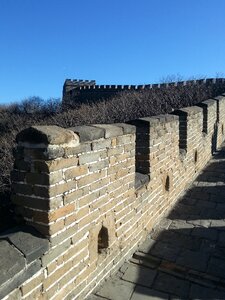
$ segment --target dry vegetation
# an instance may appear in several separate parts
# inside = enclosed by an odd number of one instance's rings
[[[4,229],[5,224],[4,219],[8,218],[12,209],[10,202],[10,172],[13,167],[13,161],[12,150],[15,145],[15,138],[17,133],[26,127],[37,124],[55,124],[66,128],[71,126],[96,123],[104,123],[125,122],[133,119],[160,114],[169,113],[174,109],[194,105],[199,102],[216,96],[225,92],[224,84],[218,83],[216,84],[207,84],[175,87],[171,87],[163,89],[123,92],[110,99],[83,104],[74,104],[73,107],[62,108],[59,100],[53,99],[45,102],[39,98],[31,98],[19,104],[14,104],[7,107],[0,107],[0,216],[1,220],[0,229]]]

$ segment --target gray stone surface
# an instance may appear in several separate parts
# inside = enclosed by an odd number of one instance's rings
[[[161,272],[159,272],[157,277],[153,286],[154,289],[159,290],[165,292],[174,294],[184,298],[187,298],[188,296],[190,283],[187,281],[171,275]]]
[[[100,289],[96,294],[104,298],[106,298],[112,300],[121,300],[130,299],[131,296],[134,290],[135,285],[132,283],[128,282],[118,279],[113,279],[110,281],[106,281]]]
[[[79,136],[80,142],[83,142],[96,140],[102,138],[104,138],[104,134],[105,132],[103,128],[99,128],[92,126],[87,126],[83,125],[85,126],[77,126],[69,128],[68,129],[74,132]]]
[[[196,284],[192,284],[191,286],[190,293],[190,299],[225,299],[225,290],[223,290],[213,289],[202,286]]]
[[[23,253],[27,260],[27,264],[34,260],[41,257],[48,249],[49,247],[49,243],[47,239],[42,238],[38,232],[34,229],[30,227],[28,227],[22,226],[24,227],[17,228],[16,232],[13,233],[9,235],[9,239],[11,243]]]
[[[137,189],[148,183],[150,178],[149,179],[149,175],[140,173],[138,172],[136,172],[135,175],[135,189]]]
[[[30,278],[35,274],[41,269],[41,262],[40,258],[48,249],[49,242],[41,237],[41,235],[32,228],[27,226],[19,226],[5,232],[0,235],[0,269],[1,273],[0,280],[0,300],[7,295],[12,291],[19,286],[25,281]]]
[[[41,268],[41,264],[40,260],[36,260],[27,266],[25,270],[24,268],[21,272],[15,274],[9,281],[4,284],[0,286],[0,299],[1,299],[7,295],[14,289],[18,287],[24,282],[38,272]]]
[[[128,134],[135,133],[136,131],[136,127],[132,125],[123,123],[116,123],[113,125],[120,127],[124,128],[123,129],[124,134]]]
[[[153,282],[156,275],[156,271],[149,268],[143,267],[133,264],[129,264],[128,268],[127,269],[122,277],[123,280],[131,282],[148,287],[151,287]]]
[[[11,245],[8,241],[4,240],[0,240],[0,269],[1,273],[0,280],[0,285],[2,285],[12,278],[18,273],[22,271],[25,267],[26,263],[25,259],[21,253]]]
[[[155,290],[146,288],[147,287],[137,286],[134,291],[133,296],[132,294],[131,300],[156,300],[169,299],[169,295]]]
[[[34,126],[27,128],[22,131],[17,135],[16,140],[18,142],[28,142],[34,144],[52,144],[56,145],[68,143],[72,141],[76,141],[78,145],[79,143],[79,137],[71,131],[55,125],[51,125],[53,126]]]
[[[103,137],[107,138],[114,137],[118,136],[123,135],[123,128],[118,126],[106,124],[95,124],[92,126],[99,128],[104,129],[105,133],[105,136]]]

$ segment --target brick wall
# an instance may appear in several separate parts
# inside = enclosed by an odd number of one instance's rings
[[[172,206],[199,173],[224,139],[225,95],[207,101],[200,105],[179,110],[170,115],[163,115],[135,120],[127,124],[81,126],[65,129],[54,126],[37,126],[26,129],[17,135],[18,146],[15,152],[15,162],[12,174],[12,198],[15,205],[18,219],[23,220],[49,240],[50,247],[40,258],[42,268],[16,288],[12,287],[12,291],[4,300],[16,297],[20,299],[83,299],[105,278],[117,270],[125,260],[129,258],[157,222]]]
[[[82,102],[98,100],[103,98],[106,99],[110,98],[115,95],[122,92],[127,91],[137,91],[155,89],[165,89],[172,86],[177,86],[200,85],[204,85],[213,84],[224,83],[225,79],[223,78],[209,78],[205,79],[193,80],[166,83],[156,84],[134,85],[97,85],[94,80],[73,80],[69,79],[65,80],[63,88],[63,92],[62,103],[65,104],[70,104],[78,102]]]

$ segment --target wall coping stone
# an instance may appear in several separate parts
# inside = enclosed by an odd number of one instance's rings
[[[40,233],[33,228],[28,226],[18,226],[0,234],[0,268],[1,272],[0,281],[0,298],[2,298],[11,292],[12,290],[20,285],[29,278],[38,272],[41,268],[41,263],[39,258],[49,249],[49,241],[43,238]]]
[[[159,115],[150,117],[146,117],[129,121],[127,122],[130,124],[140,127],[153,127],[161,123],[167,123],[177,121],[179,120],[179,117],[175,115],[165,114],[167,115]]]
[[[117,126],[109,124],[93,124],[94,127],[105,129],[103,130],[105,131],[104,136],[106,138],[114,137],[118,136],[123,135],[123,131],[122,127]]]
[[[84,142],[96,140],[102,138],[104,138],[105,132],[106,131],[102,128],[100,128],[93,126],[88,126],[85,125],[81,126],[77,126],[69,128],[68,129],[72,131],[78,135],[80,139],[80,142]]]
[[[126,134],[131,134],[136,132],[136,127],[132,125],[124,123],[114,123],[114,125],[122,128],[123,129],[123,133]]]
[[[198,106],[203,107],[203,106],[207,106],[207,107],[215,105],[216,101],[213,99],[209,99],[207,100],[206,100],[198,104]]]
[[[16,139],[17,143],[22,142],[28,142],[37,144],[52,145],[59,145],[72,143],[78,145],[79,143],[79,138],[75,133],[70,130],[59,127],[59,126],[54,125],[52,126],[32,126],[23,130],[19,133],[17,134]]]
[[[224,94],[214,97],[215,100],[220,101],[225,100],[225,94]]]
[[[177,110],[176,110],[171,113],[179,116],[181,116],[194,115],[199,113],[202,112],[202,108],[197,106],[190,106],[192,107],[187,107]]]

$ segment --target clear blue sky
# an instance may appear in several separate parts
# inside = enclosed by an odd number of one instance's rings
[[[66,78],[83,79],[94,79],[100,84],[137,84],[158,82],[164,76],[179,73],[186,77],[202,75],[213,77],[216,73],[225,71],[225,0],[83,0],[0,0],[0,103],[15,101],[31,96],[39,96],[44,98],[61,96],[63,83]]]

